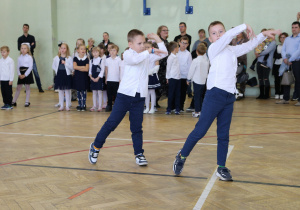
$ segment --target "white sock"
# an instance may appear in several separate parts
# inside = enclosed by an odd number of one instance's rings
[[[98,109],[102,109],[102,91],[99,90],[97,91],[98,95],[97,93],[98,97]]]
[[[93,108],[96,108],[97,106],[97,90],[93,90],[92,93],[93,91]]]
[[[150,89],[148,89],[148,93],[146,98],[145,99],[146,110],[149,110],[150,96]]]
[[[69,109],[71,101],[71,90],[65,90],[64,93],[65,91],[66,103],[66,109]]]
[[[25,102],[29,102],[30,94],[30,85],[28,84],[25,85],[26,94],[26,98]]]
[[[59,100],[60,108],[62,109],[64,106],[63,107],[64,103],[64,90],[58,90]]]
[[[154,110],[154,106],[156,105],[156,96],[155,89],[151,89],[150,88],[149,93],[151,100],[151,110]]]
[[[106,107],[107,105],[107,92],[105,89],[102,93],[103,99],[103,107]]]
[[[13,102],[16,102],[19,96],[23,85],[17,85],[15,96],[13,100]]]

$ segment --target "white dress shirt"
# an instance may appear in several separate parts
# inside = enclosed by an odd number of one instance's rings
[[[179,52],[176,55],[178,59],[180,71],[180,75],[182,79],[186,79],[192,62],[192,58],[191,54],[188,50],[182,51],[179,48]]]
[[[14,77],[14,72],[15,70],[14,63],[13,59],[8,56],[7,55],[6,59],[2,58],[0,60],[0,81],[13,81]]]
[[[274,64],[279,65],[281,65],[283,61],[283,58],[279,58],[281,59],[276,59],[274,63]],[[277,46],[277,53],[280,54],[281,54],[283,45],[281,45],[281,44]]]
[[[31,56],[28,54],[23,55],[21,54],[18,58],[18,63],[17,67],[18,75],[21,75],[20,71],[20,67],[28,67],[28,68],[25,73],[25,77],[26,77],[31,73],[33,66],[33,60],[32,56]]]
[[[115,82],[119,82],[120,80],[120,65],[121,61],[120,57],[116,56],[115,58],[110,57],[106,59],[105,67],[109,68],[108,69],[107,72],[107,76],[106,80],[108,81]]]
[[[103,78],[105,70],[105,63],[102,58],[98,57],[96,58],[94,58],[90,60],[89,65],[89,75],[92,75],[92,65],[99,65],[101,59],[101,63],[100,66],[101,70],[98,75],[98,77]]]
[[[188,73],[187,79],[190,80],[191,80],[197,84],[204,85],[206,82],[207,77],[209,68],[209,61],[206,54],[202,55],[200,55],[196,58],[193,60]]]
[[[122,80],[119,87],[118,92],[130,96],[135,97],[136,93],[140,93],[140,97],[146,97],[148,93],[148,78],[149,64],[150,58],[148,50],[138,53],[130,48],[130,49],[125,51],[123,55],[125,66]],[[159,55],[154,55],[152,60],[158,60],[163,58],[167,56],[167,54],[161,54]],[[163,42],[158,43],[159,49],[168,52]]]
[[[65,66],[67,75],[71,75],[73,70],[73,60],[71,56],[67,56],[69,57],[65,58]],[[52,68],[55,72],[56,76],[57,74],[58,69],[59,65],[60,59],[57,55],[56,57],[54,57],[53,61]]]
[[[180,69],[178,59],[176,55],[172,53],[168,56],[167,62],[166,79],[175,79],[179,80],[180,78]]]
[[[243,24],[229,30],[220,38],[215,42],[211,44],[208,50],[208,55],[210,62],[211,66],[209,72],[207,82],[207,89],[209,90],[215,87],[226,91],[233,94],[236,92],[236,81],[237,61],[237,57],[238,57],[247,53],[254,49],[255,47],[267,38],[261,33],[256,37],[249,41],[240,45],[232,46],[229,45],[233,38],[240,33],[246,29],[246,25]]]

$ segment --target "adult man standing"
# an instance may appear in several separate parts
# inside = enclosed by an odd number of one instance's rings
[[[181,34],[175,37],[174,40],[176,42],[178,42],[179,41],[181,37],[186,36],[189,38],[189,44],[187,48],[188,51],[190,51],[191,41],[192,37],[186,33],[186,28],[187,30],[186,23],[184,22],[180,22],[179,27],[180,32]]]
[[[34,49],[36,46],[35,37],[31,35],[28,33],[29,29],[29,25],[27,24],[23,24],[23,35],[18,38],[18,50],[20,51],[21,44],[24,43],[29,43],[30,47],[30,49],[33,59],[33,71],[35,78],[39,91],[39,92],[43,93],[42,85],[41,84],[40,79],[37,68],[34,56]]]
[[[300,22],[296,21],[292,23],[292,36],[286,38],[283,45],[282,50],[282,56],[284,63],[290,66],[292,66],[293,73],[295,78],[295,91],[297,96],[299,96],[300,94]],[[284,93],[283,100],[276,103],[283,104],[287,104],[290,96],[290,86],[285,85],[284,88]],[[300,97],[298,97],[298,102],[294,105],[299,106],[300,106]]]
[[[102,43],[105,45],[106,49],[107,49],[109,42],[110,44],[109,36],[108,32],[104,32],[103,35],[103,39]]]

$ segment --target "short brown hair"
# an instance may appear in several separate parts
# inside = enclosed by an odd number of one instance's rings
[[[214,21],[212,22],[211,22],[208,28],[208,34],[210,29],[210,28],[216,25],[220,25],[219,24],[223,26],[224,28],[225,30],[225,28],[224,24],[220,21]]]
[[[119,52],[119,47],[117,45],[113,44],[112,46],[111,44],[111,49],[116,49],[117,53]]]
[[[282,33],[278,36],[278,40],[280,41],[280,37],[283,35],[286,37],[288,37],[288,33],[284,32]]]
[[[184,25],[186,28],[186,23],[184,22],[180,22],[179,25]]]
[[[129,31],[127,37],[128,42],[132,42],[133,41],[135,37],[141,35],[139,36],[144,36],[144,33],[141,31],[137,29],[133,29]]]
[[[186,36],[182,36],[179,40],[180,43],[182,40],[187,40],[185,41],[189,42],[189,38]]]
[[[2,46],[0,49],[0,51],[7,50],[5,51],[10,52],[10,50],[8,46]]]
[[[202,32],[205,34],[206,33],[204,29],[200,29],[198,32],[198,35],[201,31]]]
[[[207,48],[204,43],[200,43],[197,47],[196,52],[200,55],[204,55],[206,53],[207,49]]]
[[[179,47],[177,42],[173,41],[171,41],[168,46],[168,50],[169,52],[173,52],[174,50],[175,49]]]

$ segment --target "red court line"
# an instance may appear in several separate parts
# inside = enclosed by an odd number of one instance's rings
[[[70,152],[57,154],[45,156],[33,158],[22,160],[6,163],[0,164],[0,166],[8,165],[16,163],[24,162],[34,160],[45,158],[58,156],[72,154],[76,153],[89,151],[89,149],[85,149],[87,150],[82,150]],[[274,133],[262,133],[244,134],[234,134],[229,136],[245,136],[260,135],[285,134],[299,134],[300,132],[276,132]],[[107,148],[120,147],[124,146],[128,146],[133,145],[132,142],[131,144],[127,144],[119,145],[104,147],[101,149]],[[161,140],[164,141],[171,141],[180,140],[184,140],[187,138],[178,138],[180,139],[175,139]],[[218,136],[206,136],[202,138],[215,138]],[[151,142],[143,142],[143,144],[150,143],[155,143],[155,141]]]
[[[75,198],[91,190],[92,189],[94,188],[92,187],[90,187],[86,189],[68,198],[69,200],[70,198],[70,200]]]

